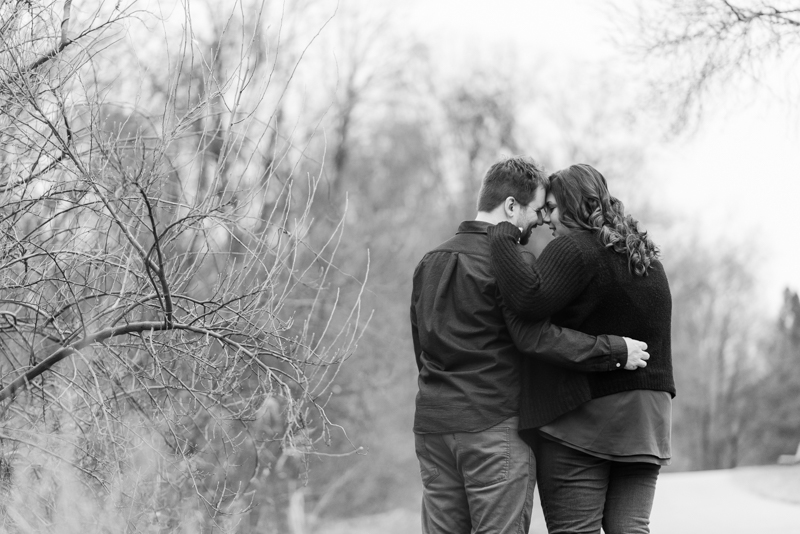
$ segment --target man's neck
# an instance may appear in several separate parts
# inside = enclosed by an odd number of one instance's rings
[[[492,224],[497,224],[506,220],[507,220],[503,213],[499,212],[496,210],[492,212],[479,211],[474,219],[477,221],[486,222]]]

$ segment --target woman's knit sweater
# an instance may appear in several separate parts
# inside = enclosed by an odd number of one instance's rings
[[[534,321],[550,317],[553,323],[594,335],[611,334],[633,338],[647,343],[650,356],[645,369],[590,374],[568,371],[529,357],[523,360],[522,392],[520,412],[520,429],[538,428],[591,399],[623,391],[642,389],[665,391],[675,395],[670,346],[671,298],[668,282],[661,262],[653,261],[647,275],[642,277],[631,274],[628,269],[627,257],[603,246],[594,232],[579,230],[553,240],[536,260],[517,243],[520,235],[519,229],[509,223],[502,223],[488,229],[491,240],[492,267],[504,301],[513,311]]]

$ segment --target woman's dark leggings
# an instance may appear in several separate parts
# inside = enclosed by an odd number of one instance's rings
[[[633,463],[611,461],[590,455],[545,438],[538,437],[534,446],[537,468],[537,479],[544,514],[549,534],[599,534],[601,526],[606,534],[649,534],[649,522],[660,465],[639,462]]]

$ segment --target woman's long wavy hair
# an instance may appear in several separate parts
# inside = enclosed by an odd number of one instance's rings
[[[586,164],[577,164],[553,173],[550,177],[550,190],[556,199],[562,224],[569,228],[590,230],[596,233],[604,246],[620,254],[627,255],[629,271],[638,276],[646,276],[653,260],[659,258],[659,249],[648,236],[647,232],[639,229],[639,223],[629,215],[625,215],[623,203],[609,194],[606,181],[600,172]]]

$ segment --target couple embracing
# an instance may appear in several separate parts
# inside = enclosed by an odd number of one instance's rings
[[[454,236],[424,256],[414,272],[411,311],[412,335],[419,374],[414,425],[415,445],[423,482],[422,534],[528,533],[534,488],[537,481],[548,533],[626,534],[647,532],[659,469],[670,461],[671,401],[675,394],[670,351],[671,296],[657,247],[608,190],[605,178],[590,165],[574,165],[549,176],[529,157],[512,157],[494,164],[483,179],[476,220],[462,222]],[[535,227],[547,224],[555,236],[537,259],[524,247]]]

